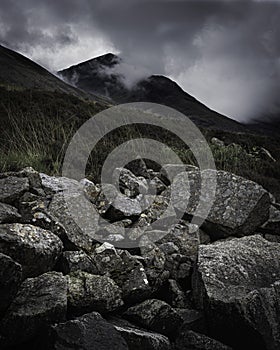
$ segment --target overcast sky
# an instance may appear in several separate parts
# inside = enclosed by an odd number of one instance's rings
[[[121,69],[127,76],[128,81],[152,74],[164,74],[172,78],[188,92],[210,107],[224,114],[241,121],[261,115],[266,115],[280,110],[279,94],[280,84],[280,1],[248,1],[224,0],[220,1],[156,0],[26,0],[0,0],[0,43],[27,55],[53,72],[77,63],[108,52],[120,53],[127,63]]]

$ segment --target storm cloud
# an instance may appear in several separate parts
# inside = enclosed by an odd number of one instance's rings
[[[181,85],[183,89],[210,107],[237,120],[245,121],[251,118],[266,117],[280,112],[279,98],[280,84],[280,1],[210,1],[205,1],[125,0],[104,0],[100,1],[80,0],[51,0],[47,1],[35,0],[0,0],[0,37],[1,43],[13,49],[20,51],[49,69],[55,71],[108,52],[113,52],[121,55],[125,63],[119,66],[119,71],[125,76],[128,84],[151,74],[165,74]]]

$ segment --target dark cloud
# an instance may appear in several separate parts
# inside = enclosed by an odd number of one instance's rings
[[[117,69],[127,77],[126,81],[128,86],[143,76],[151,74],[165,74],[177,81],[184,89],[212,108],[239,120],[268,115],[279,110],[278,93],[280,86],[280,1],[232,1],[228,0],[218,1],[176,1],[154,0],[150,1],[132,0],[102,0],[98,1],[82,0],[51,0],[47,1],[33,0],[11,1],[2,0],[0,7],[0,38],[3,43],[26,54],[51,69],[60,69],[109,51],[122,54],[126,62]]]

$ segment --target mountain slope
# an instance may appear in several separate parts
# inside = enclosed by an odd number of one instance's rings
[[[169,106],[176,109],[189,117],[199,126],[212,129],[233,131],[237,132],[248,131],[245,126],[210,109],[201,103],[182,89],[173,81],[165,76],[153,75],[136,83],[132,88],[128,89],[123,81],[124,77],[120,74],[116,73],[118,66],[122,61],[119,57],[110,53],[79,64],[58,72],[59,75],[79,88],[89,92],[109,97],[116,103],[139,102],[152,102]]]
[[[44,68],[26,57],[12,50],[0,45],[0,86],[1,86],[9,90],[15,90],[30,89],[38,91],[42,91],[57,92],[71,94],[78,97],[87,98],[101,102],[108,102],[103,98],[87,93],[72,86],[66,83],[52,74]]]

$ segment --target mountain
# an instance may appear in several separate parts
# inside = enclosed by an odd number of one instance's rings
[[[58,72],[61,77],[70,83],[83,90],[88,92],[97,94],[111,98],[116,103],[139,102],[151,102],[166,105],[178,110],[189,117],[199,126],[203,128],[241,132],[248,132],[247,127],[237,122],[210,109],[206,106],[187,93],[175,82],[165,76],[157,75],[153,75],[147,78],[141,80],[130,88],[127,88],[123,80],[124,77],[120,74],[116,73],[118,66],[122,63],[122,59],[111,53],[95,58],[63,70]]]
[[[57,92],[71,94],[78,97],[85,98],[89,98],[101,102],[105,100],[93,94],[89,94],[66,83],[33,61],[22,55],[12,50],[0,45],[0,86],[8,89],[9,90],[23,90],[30,89],[38,91],[42,91]]]

